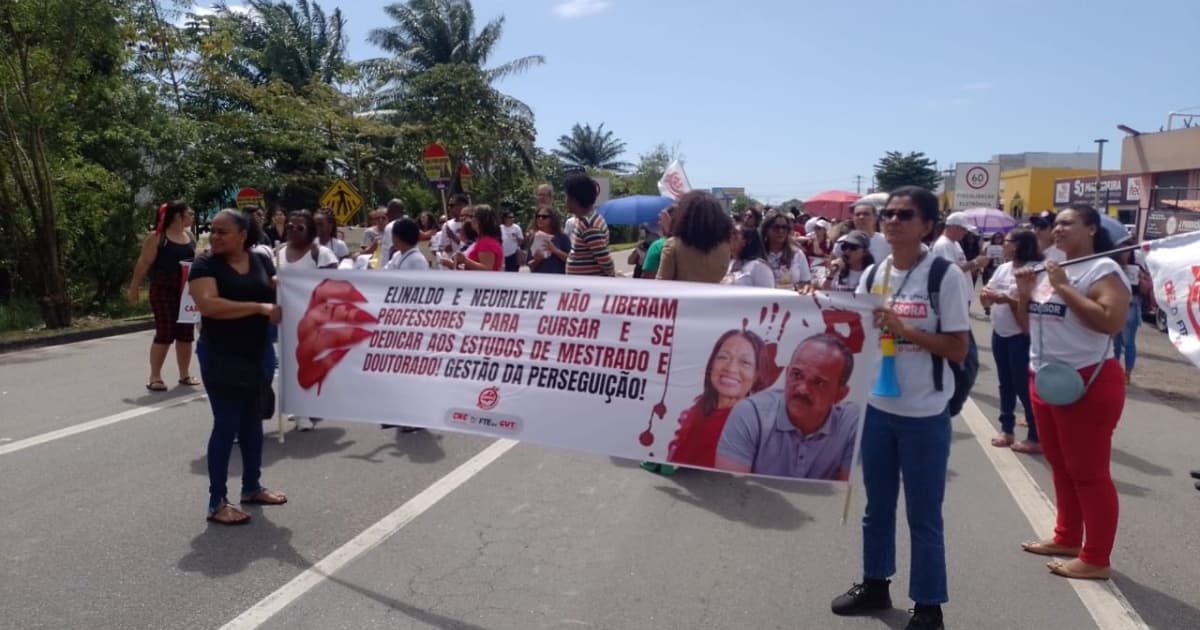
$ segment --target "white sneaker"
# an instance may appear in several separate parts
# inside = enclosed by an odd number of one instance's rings
[[[296,425],[298,431],[304,432],[313,430],[314,426],[310,418],[305,417],[298,417],[294,418]]]

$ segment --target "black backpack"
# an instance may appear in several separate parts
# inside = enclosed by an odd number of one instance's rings
[[[933,383],[936,391],[943,391],[945,365],[949,364],[954,380],[954,392],[948,404],[948,411],[951,416],[959,415],[977,378],[979,366],[977,350],[972,331],[968,330],[969,344],[967,355],[962,363],[949,361],[939,356],[931,354]],[[942,257],[933,257],[928,278],[927,293],[935,315],[938,319],[935,332],[942,333],[939,308],[940,298],[940,289],[945,276],[952,263]],[[870,288],[874,286],[875,272],[878,265],[874,265],[868,273],[866,286]]]

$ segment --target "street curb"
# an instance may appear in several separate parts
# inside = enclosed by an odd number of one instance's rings
[[[0,354],[30,349],[54,346],[154,329],[154,317],[148,317],[113,326],[96,328],[69,332],[37,338],[0,342]]]

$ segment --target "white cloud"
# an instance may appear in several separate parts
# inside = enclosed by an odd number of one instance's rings
[[[962,86],[962,89],[966,91],[979,91],[994,89],[994,83],[990,81],[978,81],[968,83]]]
[[[565,19],[570,19],[583,17],[600,13],[610,8],[613,3],[609,0],[568,0],[557,5],[553,8],[553,12],[559,17]]]
[[[953,106],[963,106],[968,105],[972,103],[972,99],[965,97],[955,97],[950,100],[949,104]]]
[[[191,8],[190,12],[200,17],[217,14],[216,5],[198,5]],[[231,5],[227,7],[231,12],[236,13],[247,14],[251,12],[251,7],[247,5]]]

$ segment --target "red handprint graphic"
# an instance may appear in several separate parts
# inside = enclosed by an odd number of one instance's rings
[[[780,303],[773,303],[770,308],[763,306],[760,311],[759,326],[767,326],[761,336],[764,342],[767,361],[766,373],[763,382],[769,384],[774,383],[786,368],[777,364],[779,343],[785,332],[791,317],[791,312],[787,311],[779,319]],[[745,317],[742,321],[742,330],[748,330],[749,321]],[[779,321],[779,327],[772,340],[771,336],[777,321]]]
[[[842,339],[853,354],[857,354],[862,351],[865,341],[865,332],[863,327],[861,314],[853,311],[832,309],[822,311],[823,320],[826,325],[826,333],[837,336]],[[837,325],[847,325],[849,329],[848,333],[844,334],[838,330]]]
[[[298,383],[305,391],[316,385],[319,396],[321,385],[329,373],[345,356],[351,347],[369,338],[372,332],[359,326],[366,324],[374,324],[378,322],[375,317],[359,308],[355,303],[366,303],[366,298],[348,281],[325,279],[314,288],[307,311],[297,327],[297,339]]]

